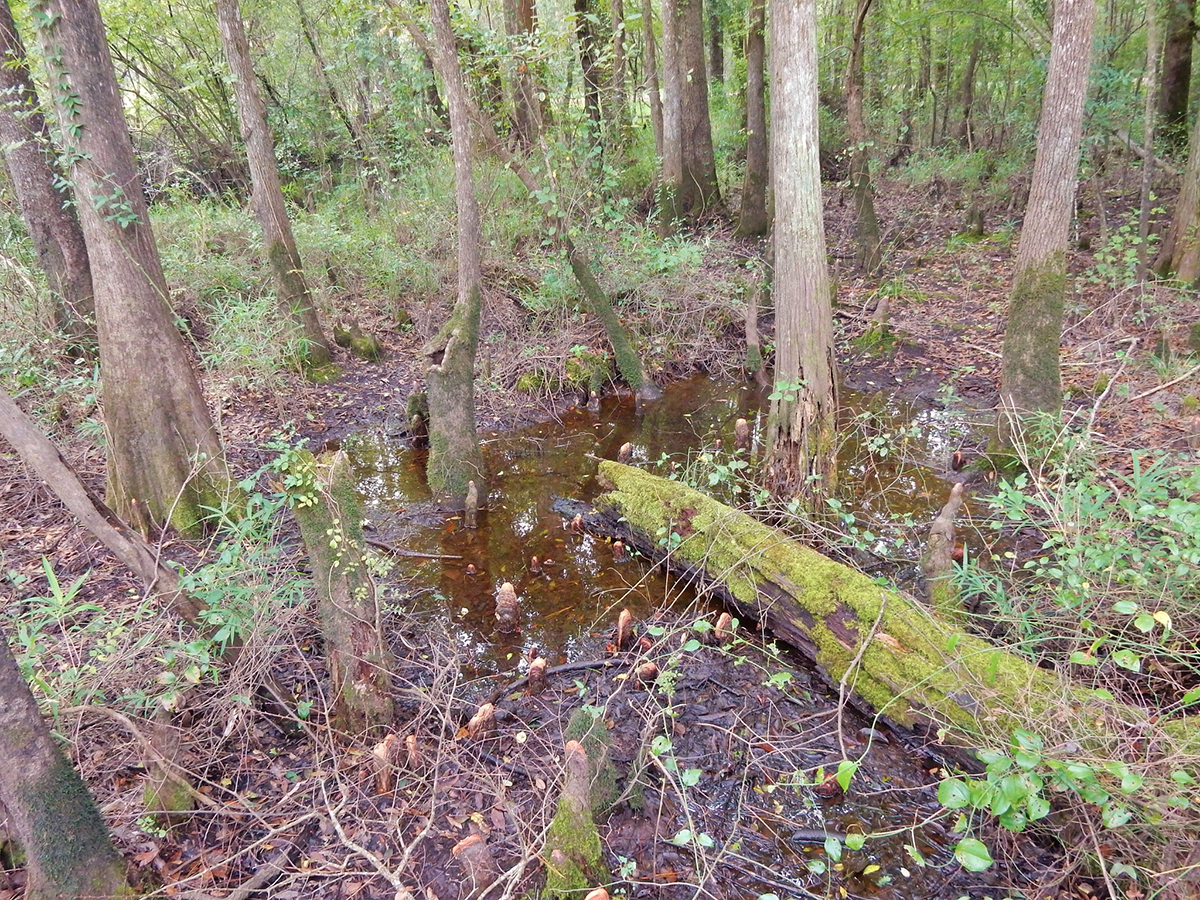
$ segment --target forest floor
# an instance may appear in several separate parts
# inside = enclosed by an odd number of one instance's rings
[[[348,742],[324,729],[319,708],[304,715],[255,698],[267,667],[292,685],[320,676],[316,621],[292,607],[251,637],[237,666],[194,690],[180,719],[187,738],[179,763],[194,779],[199,812],[169,834],[140,816],[149,721],[94,712],[96,684],[110,697],[145,689],[146,672],[164,669],[155,649],[178,629],[140,599],[139,589],[11,454],[0,455],[0,536],[8,622],[37,618],[41,626],[13,631],[19,657],[58,661],[45,680],[69,699],[56,709],[56,725],[112,824],[120,847],[143,885],[193,900],[223,897],[273,861],[279,864],[270,897],[451,898],[470,893],[451,848],[472,830],[486,835],[496,868],[516,894],[537,881],[540,864],[532,855],[552,809],[567,713],[586,703],[603,708],[613,727],[611,757],[621,770],[642,770],[647,803],[638,810],[625,799],[602,827],[609,861],[633,896],[680,897],[701,883],[712,896],[805,895],[878,896],[888,880],[897,897],[1056,896],[1062,862],[1030,842],[1007,841],[1002,865],[974,876],[948,863],[946,842],[915,824],[935,815],[936,758],[906,752],[873,723],[840,713],[836,697],[798,671],[782,686],[768,677],[787,667],[754,635],[735,655],[706,645],[682,659],[677,648],[696,613],[666,614],[638,654],[678,673],[670,696],[643,689],[610,659],[563,674],[543,696],[499,690],[499,732],[482,743],[463,741],[459,728],[486,690],[463,675],[466,660],[432,622],[397,619],[390,630],[401,665],[404,734],[419,735],[418,757],[390,792],[379,791],[368,743]],[[1009,222],[976,239],[960,234],[969,198],[934,187],[884,183],[877,199],[887,250],[882,277],[852,275],[851,207],[832,189],[827,202],[830,251],[838,263],[838,353],[843,381],[856,389],[965,405],[986,420],[995,401],[1007,291],[1017,233]],[[1100,240],[1094,208],[1076,236],[1103,252],[1072,252],[1073,291],[1062,348],[1067,411],[1102,437],[1103,465],[1124,471],[1136,449],[1190,450],[1199,438],[1196,330],[1200,315],[1192,293],[1164,286],[1124,287],[1126,243]],[[286,375],[286,389],[257,394],[205,377],[237,473],[248,476],[269,459],[264,444],[286,430],[320,444],[375,426],[403,438],[405,399],[423,380],[422,344],[434,316],[415,314],[416,328],[399,328],[380,310],[345,308],[343,313],[380,338],[383,361],[369,364],[339,350],[342,377],[325,385]],[[739,299],[711,294],[705,287],[727,282],[756,251],[715,225],[706,236],[710,250],[673,315],[717,323],[704,341],[651,357],[660,381],[699,371],[736,372],[743,352]],[[485,364],[494,374],[477,393],[480,431],[501,431],[555,416],[581,396],[516,392],[514,374],[527,364],[521,310],[495,269],[484,303]],[[845,856],[819,885],[812,881],[821,821],[838,821],[839,791],[804,809],[790,774],[842,758],[830,719],[867,755],[854,789],[879,800],[880,820],[861,827],[897,835]],[[1115,177],[1105,187],[1107,222],[1125,222],[1136,200],[1136,180]],[[65,454],[93,487],[103,484],[102,452],[79,440],[64,445]],[[864,338],[873,306],[888,297],[890,338]],[[565,344],[602,347],[599,328],[575,318]],[[0,873],[0,900],[20,896],[21,875]],[[299,561],[286,554],[264,565],[284,581]],[[670,841],[682,822],[712,841]],[[621,312],[635,329],[647,323],[642,311],[630,305]],[[1102,890],[1075,878],[1071,897]],[[990,225],[1012,217],[1007,209],[985,210]],[[654,735],[667,738],[666,750],[645,754]],[[680,772],[701,770],[699,783],[685,788]],[[183,555],[182,544],[166,538],[164,556]],[[59,600],[48,583],[43,559],[57,576]],[[921,871],[918,856],[945,869]],[[131,647],[124,632],[147,636]]]

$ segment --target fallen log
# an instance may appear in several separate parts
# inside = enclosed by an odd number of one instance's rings
[[[1143,748],[1142,763],[1200,749],[1197,717],[1163,721],[1152,711],[1119,702],[1009,653],[943,619],[913,599],[786,537],[783,533],[685,486],[615,462],[600,462],[598,477],[606,491],[583,518],[584,528],[619,538],[654,560],[665,560],[669,567],[713,586],[739,614],[756,620],[811,661],[832,686],[847,676],[856,701],[908,730],[934,732],[939,742],[966,748],[1009,745],[1015,729],[1029,729],[1046,737],[1046,754],[1085,752],[1116,760],[1132,745]],[[556,510],[574,515],[577,504],[558,504]]]

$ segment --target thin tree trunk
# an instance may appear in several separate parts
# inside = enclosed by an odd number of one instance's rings
[[[601,132],[602,118],[600,100],[601,87],[600,80],[600,70],[596,55],[596,41],[595,28],[591,16],[590,0],[574,0],[575,26],[579,57],[583,79],[584,105],[593,129],[593,140],[598,142]]]
[[[257,88],[247,39],[238,0],[217,0],[216,7],[221,41],[233,79],[241,132],[246,151],[252,179],[251,204],[263,234],[267,258],[277,285],[279,303],[284,316],[292,323],[294,336],[302,343],[300,354],[310,366],[319,367],[330,364],[332,356],[303,274],[302,264],[291,228],[280,183],[273,142],[267,122],[265,106]]]
[[[65,898],[120,898],[136,896],[125,880],[124,864],[113,847],[107,828],[79,775],[61,753],[9,649],[7,635],[0,631],[0,758],[5,761],[0,770],[0,802],[7,810],[8,818],[26,854],[26,883],[24,895],[28,900],[61,900]]]
[[[429,433],[430,451],[426,475],[435,500],[453,508],[464,507],[469,483],[475,481],[482,506],[486,493],[484,464],[477,437],[473,400],[474,374],[482,301],[481,218],[473,180],[472,151],[472,129],[467,96],[446,0],[432,0],[431,7],[437,50],[436,61],[445,85],[451,123],[458,218],[458,294],[451,317],[423,352],[432,360],[427,373],[430,414]]]
[[[833,324],[824,232],[819,159],[816,0],[771,0],[771,45],[770,70],[773,119],[771,131],[771,177],[775,206],[775,243],[774,296],[776,312],[776,352],[775,389],[768,418],[766,481],[775,498],[799,498],[809,503],[833,489],[835,478],[836,371],[833,350]]]
[[[444,130],[448,131],[450,127],[449,113],[438,92],[436,81],[436,71],[432,57],[423,50],[421,54],[422,63],[428,74],[430,79],[425,89],[425,98],[426,104],[433,113]]]
[[[1182,144],[1186,133],[1191,80],[1193,43],[1197,33],[1196,13],[1197,9],[1196,0],[1167,0],[1166,36],[1164,57],[1158,104],[1158,109],[1164,136],[1177,146]]]
[[[683,204],[684,176],[683,96],[684,66],[681,58],[679,0],[662,0],[662,79],[663,83],[662,171],[659,187],[659,229],[663,235],[673,233],[685,212]]]
[[[641,0],[644,65],[645,72],[644,87],[648,95],[650,111],[651,125],[654,137],[656,158],[662,159],[664,151],[664,116],[659,84],[658,66],[656,57],[653,9],[651,0]]]
[[[1060,0],[1056,6],[1052,50],[1044,96],[1032,184],[1016,260],[1002,355],[999,444],[1009,445],[1017,416],[1040,411],[1057,416],[1062,402],[1059,352],[1066,287],[1066,251],[1075,193],[1095,15],[1095,0]]]
[[[709,11],[708,23],[709,29],[709,72],[711,80],[723,84],[725,67],[724,56],[724,34],[722,21],[719,11],[714,8]]]
[[[1154,146],[1157,119],[1155,105],[1158,86],[1160,56],[1162,52],[1158,0],[1148,0],[1146,14],[1147,47],[1143,120],[1143,139],[1146,149],[1146,155],[1143,161],[1141,191],[1139,211],[1139,236],[1137,278],[1145,281],[1148,269],[1148,244],[1154,169],[1155,165]]]
[[[168,293],[137,172],[101,17],[96,0],[46,0],[41,9],[48,21],[39,30],[46,60],[51,61],[60,131],[71,140],[63,149],[68,158],[93,276],[108,449],[108,497],[118,514],[146,532],[169,523],[185,534],[197,534],[213,509],[220,509],[234,492],[214,425],[167,302]]]
[[[766,0],[752,0],[750,8],[750,22],[746,37],[746,116],[747,148],[740,217],[736,233],[740,236],[760,236],[767,232],[769,225],[766,203],[766,191],[768,180],[768,145],[766,124],[764,79],[765,71],[765,26]]]
[[[531,63],[528,58],[534,31],[533,5],[531,0],[504,0],[504,14],[506,31],[509,38],[509,52],[514,58],[509,73],[512,95],[514,133],[522,149],[527,152],[539,141],[542,130],[541,105],[537,98],[537,92]]]
[[[957,131],[956,138],[962,146],[969,150],[975,150],[974,117],[974,92],[977,66],[982,44],[981,38],[976,37],[972,44],[966,67],[964,71],[960,91],[962,110],[962,116]]]
[[[56,297],[55,322],[76,340],[91,344],[95,338],[94,325],[88,321],[95,313],[92,279],[83,233],[77,218],[67,204],[69,195],[59,193],[54,186],[59,179],[59,169],[53,159],[53,146],[27,62],[25,50],[7,3],[0,3],[0,140],[25,225],[50,288]]]
[[[720,208],[721,204],[716,172],[709,108],[703,34],[703,0],[675,0],[680,13],[678,34],[682,53],[677,58],[683,67],[679,75],[682,88],[681,128],[683,164],[681,206],[691,219]]]
[[[878,270],[881,260],[881,242],[879,225],[874,207],[870,171],[870,160],[863,104],[864,77],[863,48],[866,19],[873,0],[859,0],[853,22],[850,55],[846,74],[845,93],[849,141],[851,147],[850,184],[854,199],[856,218],[857,265],[865,272],[871,274]]]
[[[610,119],[611,141],[614,147],[619,150],[628,146],[631,128],[626,92],[626,32],[623,0],[610,0],[611,9],[613,38],[612,81],[610,87]]]

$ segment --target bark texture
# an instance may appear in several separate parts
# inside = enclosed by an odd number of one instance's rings
[[[79,898],[119,898],[136,896],[125,880],[123,862],[114,849],[107,830],[82,780],[62,755],[10,653],[7,636],[0,631],[0,758],[5,761],[0,770],[0,802],[7,811],[9,820],[26,854],[26,900],[75,900]]]
[[[583,91],[584,105],[593,129],[593,139],[598,141],[601,132],[602,118],[600,101],[601,87],[601,77],[597,54],[595,27],[590,0],[574,0],[575,20],[574,24],[583,79]]]
[[[427,371],[430,451],[426,475],[435,500],[453,508],[463,508],[470,480],[475,480],[482,506],[486,499],[485,469],[477,437],[473,398],[474,374],[482,300],[481,218],[473,180],[471,108],[465,88],[446,0],[433,0],[431,7],[437,51],[436,62],[445,86],[451,123],[458,220],[458,295],[450,318],[424,350],[431,362]]]
[[[394,715],[391,680],[393,661],[382,635],[375,584],[365,566],[361,508],[348,459],[340,452],[318,462],[309,452],[299,453],[298,474],[312,492],[293,506],[312,564],[313,577],[317,588],[323,643],[331,681],[329,717],[335,727],[354,734],[378,727],[391,726]]]
[[[681,127],[683,164],[682,205],[688,216],[695,217],[720,207],[721,202],[716,174],[709,107],[703,36],[704,17],[702,0],[675,0],[680,18],[678,33],[681,52],[675,59],[684,67],[679,75],[683,93]]]
[[[77,195],[79,213],[92,267],[108,447],[108,497],[118,514],[144,532],[169,523],[188,535],[199,532],[210,508],[219,508],[233,491],[217,434],[168,304],[168,293],[137,172],[97,0],[44,0],[39,7],[47,23],[38,30],[56,91],[54,98]]]
[[[1180,281],[1193,286],[1200,278],[1200,116],[1192,130],[1187,164],[1170,226],[1153,265],[1153,271],[1162,276],[1173,275]]]
[[[623,0],[610,0],[612,28],[612,58],[611,81],[609,91],[609,138],[613,148],[622,149],[628,145],[631,129],[631,124],[626,93],[626,36],[624,6]]]
[[[1197,9],[1196,0],[1167,0],[1166,35],[1158,105],[1159,114],[1164,134],[1175,143],[1181,144],[1186,133],[1192,70],[1193,43],[1197,33],[1196,13]]]
[[[303,274],[302,264],[290,224],[280,183],[273,141],[267,122],[265,105],[258,90],[238,0],[217,0],[216,9],[222,46],[232,74],[241,134],[245,146],[252,182],[251,203],[255,217],[263,233],[266,256],[276,283],[281,312],[292,325],[294,337],[301,343],[300,356],[310,365],[316,367],[329,365],[332,356]]]
[[[859,0],[852,25],[851,49],[844,90],[851,156],[849,177],[856,215],[856,263],[865,273],[872,274],[878,270],[881,262],[881,242],[879,225],[873,201],[873,190],[870,173],[870,157],[863,105],[864,77],[864,41],[866,20],[873,0]]]
[[[775,389],[768,418],[766,476],[768,486],[775,497],[809,499],[832,488],[835,476],[836,379],[830,285],[827,266],[819,163],[816,19],[815,0],[771,0],[771,95],[774,103],[771,136],[771,177],[775,206],[773,295],[776,309],[776,348]]]
[[[736,234],[740,236],[760,236],[767,232],[769,225],[766,201],[768,178],[768,146],[765,104],[765,30],[766,0],[751,0],[750,19],[746,39],[746,116],[747,148],[740,216]]]
[[[1038,146],[1030,192],[1017,255],[1002,353],[1000,444],[1010,443],[1014,421],[1027,413],[1041,412],[1056,415],[1062,406],[1059,354],[1066,283],[1065,255],[1075,196],[1083,113],[1092,48],[1095,0],[1061,0],[1055,7],[1053,42],[1038,134]]]
[[[95,311],[92,278],[83,233],[76,215],[66,204],[70,196],[56,189],[61,173],[53,157],[53,146],[27,62],[25,49],[7,3],[0,5],[0,140],[24,223],[50,287],[56,298],[55,323],[78,340],[94,340],[94,327],[90,320]]]

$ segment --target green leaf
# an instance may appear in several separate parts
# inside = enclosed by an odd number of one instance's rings
[[[698,650],[701,646],[700,640],[694,639],[690,639],[682,647],[683,651],[690,653]]]
[[[835,778],[843,792],[847,791],[850,783],[859,766],[858,761],[842,760],[839,764]]]
[[[972,838],[962,838],[954,849],[954,855],[957,861],[967,870],[973,872],[981,872],[992,866],[993,860],[986,846],[979,840]]]
[[[1043,797],[1036,795],[1030,795],[1027,800],[1026,809],[1027,816],[1030,821],[1036,821],[1045,817],[1049,814],[1051,807],[1050,802]]]
[[[1141,663],[1140,658],[1131,650],[1127,648],[1123,648],[1113,653],[1112,658],[1115,663],[1122,668],[1134,672],[1140,672],[1141,668]]]
[[[1126,808],[1110,801],[1102,808],[1102,821],[1105,827],[1112,829],[1117,828],[1129,821],[1132,817],[1132,812]]]
[[[851,850],[858,850],[862,848],[865,843],[866,835],[861,833],[849,833],[846,837],[845,846]]]
[[[956,778],[942,780],[938,788],[938,800],[941,805],[950,809],[958,809],[970,805],[970,793],[966,783]]]
[[[905,844],[904,849],[912,859],[916,865],[923,867],[927,865],[925,858],[915,845],[909,844]]]
[[[670,840],[671,843],[680,846],[685,846],[691,842],[692,836],[692,831],[685,828],[676,833]]]
[[[681,774],[681,781],[684,787],[692,787],[698,784],[701,778],[702,770],[698,768],[690,768],[685,770]]]
[[[824,843],[824,850],[829,857],[836,862],[840,860],[842,855],[842,844],[835,836],[828,836]]]
[[[1126,600],[1122,600],[1113,604],[1112,609],[1119,614],[1128,615],[1134,615],[1138,610],[1138,606],[1134,601]]]

